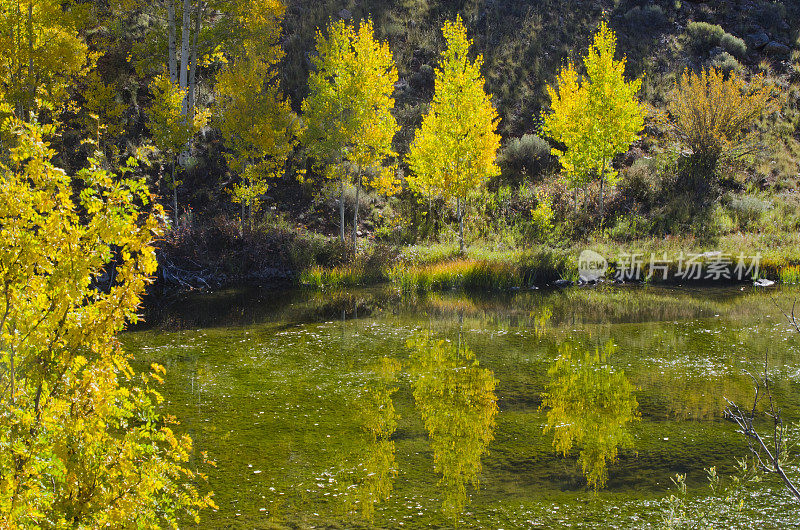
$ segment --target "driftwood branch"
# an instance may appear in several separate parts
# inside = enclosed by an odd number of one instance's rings
[[[800,501],[800,491],[794,483],[786,475],[783,465],[787,444],[786,436],[787,430],[783,422],[781,411],[776,405],[771,391],[768,369],[768,353],[764,355],[764,372],[757,377],[749,373],[753,380],[755,391],[752,407],[744,409],[726,398],[728,405],[725,410],[725,417],[735,422],[747,441],[750,452],[759,468],[764,472],[777,474],[796,500]],[[772,431],[771,435],[762,434],[754,424],[758,414],[758,406],[764,399],[766,402],[764,415],[772,420]],[[791,313],[787,314],[772,297],[775,304],[784,315],[792,327],[800,334],[800,328],[795,315],[796,299],[793,305]]]

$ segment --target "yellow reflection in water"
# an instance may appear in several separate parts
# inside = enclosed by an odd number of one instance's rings
[[[632,437],[628,429],[630,423],[638,418],[638,403],[634,395],[635,388],[622,371],[616,372],[607,364],[608,357],[614,354],[615,346],[609,342],[604,349],[584,350],[570,342],[562,344],[559,356],[548,370],[549,380],[542,407],[548,409],[544,433],[552,432],[554,436],[553,444],[557,452],[565,456],[575,447],[580,447],[578,461],[590,487],[597,489],[605,485],[607,478],[607,465],[616,461],[619,448],[633,447]]]
[[[399,361],[385,357],[380,359],[374,370],[378,378],[367,384],[357,403],[362,427],[367,438],[362,460],[352,479],[353,483],[348,490],[347,499],[351,508],[360,510],[362,516],[369,520],[373,519],[375,504],[388,499],[393,488],[393,481],[397,474],[394,442],[391,438],[397,427],[397,417],[392,396],[399,389],[395,385],[400,367]]]
[[[473,353],[464,345],[459,346],[443,340],[433,340],[426,336],[412,338],[407,344],[412,351],[413,395],[428,434],[433,455],[434,470],[441,475],[439,483],[443,494],[442,509],[446,516],[456,518],[463,510],[466,503],[466,487],[468,483],[477,488],[481,469],[481,456],[486,452],[488,444],[493,440],[497,407],[495,389],[497,381],[491,370],[481,368]]]

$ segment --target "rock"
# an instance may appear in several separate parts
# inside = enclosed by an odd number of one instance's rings
[[[774,285],[775,282],[771,280],[765,279],[761,279],[755,280],[753,284],[754,286],[763,287],[768,287]]]
[[[574,285],[571,281],[563,279],[559,279],[554,282],[553,283],[554,286],[559,287],[568,287]]]
[[[769,55],[776,56],[784,56],[789,55],[791,49],[786,45],[782,43],[775,41],[771,41],[763,48],[763,52]]]
[[[340,18],[344,19],[345,20],[349,20],[353,17],[352,16],[351,12],[347,9],[342,9],[339,13]]]
[[[747,40],[751,47],[756,49],[760,49],[767,45],[770,41],[769,35],[763,32],[756,33],[747,35]]]

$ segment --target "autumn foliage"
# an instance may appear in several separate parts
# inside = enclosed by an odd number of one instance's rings
[[[576,188],[593,179],[599,179],[600,185],[602,215],[603,187],[606,181],[614,184],[616,173],[611,164],[614,156],[627,151],[631,144],[639,138],[644,124],[644,110],[637,97],[641,84],[641,78],[629,81],[625,78],[625,59],[615,60],[616,38],[612,30],[602,23],[587,54],[583,59],[586,77],[581,76],[572,63],[567,64],[559,73],[556,86],[547,88],[551,101],[551,111],[545,118],[543,130],[556,141],[565,145],[566,150],[553,149],[553,154],[558,156],[570,184]]]
[[[480,55],[473,61],[469,59],[469,50],[473,42],[467,38],[465,27],[459,16],[454,22],[446,22],[442,30],[447,44],[436,72],[434,99],[411,145],[407,158],[412,174],[406,179],[410,188],[424,197],[441,197],[449,201],[456,200],[459,229],[460,248],[464,251],[463,216],[466,200],[470,193],[484,186],[488,179],[500,173],[495,160],[501,137],[496,133],[498,116],[485,89],[481,69],[484,61]]]
[[[674,131],[678,139],[700,158],[710,161],[712,166],[722,157],[733,157],[752,152],[754,145],[753,126],[763,114],[777,109],[776,88],[760,76],[755,76],[749,83],[733,71],[727,76],[720,70],[712,67],[696,72],[686,69],[677,81],[670,109],[673,120]]]
[[[309,77],[310,95],[301,103],[306,126],[299,138],[318,167],[323,165],[326,176],[340,182],[340,238],[344,241],[344,185],[354,180],[357,194],[364,183],[365,175],[372,175],[371,185],[386,194],[397,191],[394,172],[389,159],[396,156],[391,145],[399,126],[391,112],[394,107],[392,95],[397,77],[397,71],[387,42],[376,40],[372,22],[366,19],[358,26],[340,21],[330,23],[326,34],[318,31],[316,44],[317,56],[312,59],[316,69]],[[358,200],[356,200],[352,237],[355,246],[358,218]]]
[[[169,425],[175,422],[156,411],[161,398],[155,388],[165,370],[154,364],[150,374],[136,374],[115,336],[128,321],[135,322],[144,289],[157,265],[152,241],[160,234],[162,212],[142,181],[125,177],[109,173],[94,164],[77,175],[76,181],[49,162],[54,154],[41,136],[51,131],[9,117],[3,127],[15,144],[2,152],[0,168],[0,406],[0,528],[111,528],[177,526],[180,517],[196,518],[200,509],[214,503],[195,488],[199,477],[187,464],[192,448],[190,437],[177,435]],[[81,191],[76,198],[73,185],[78,183]]]

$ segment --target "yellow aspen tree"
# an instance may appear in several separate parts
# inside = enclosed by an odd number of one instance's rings
[[[251,28],[262,28],[254,37],[243,42],[238,54],[216,77],[217,105],[215,110],[216,120],[230,153],[225,154],[230,168],[239,174],[240,180],[231,190],[233,201],[242,207],[242,229],[247,218],[252,229],[253,211],[258,209],[260,197],[267,191],[267,179],[282,175],[286,160],[294,148],[297,129],[297,116],[292,112],[288,99],[281,93],[276,76],[275,68],[283,53],[278,41],[284,8],[279,2],[261,2],[262,11],[248,10],[241,18],[242,25]],[[267,35],[273,35],[273,40],[264,42]]]
[[[183,104],[185,97],[185,90],[181,89],[165,75],[155,77],[151,85],[153,96],[153,103],[146,112],[148,120],[148,124],[155,146],[163,153],[164,157],[171,165],[169,185],[173,193],[173,215],[176,228],[179,220],[177,188],[180,183],[176,178],[176,158],[193,136],[198,131],[206,124],[208,117],[208,111],[196,109],[189,120],[183,113]]]
[[[128,177],[132,162],[118,176],[101,169],[96,162],[73,178],[50,163],[54,153],[43,139],[54,128],[27,124],[13,117],[4,120],[3,131],[13,140],[0,150],[0,206],[0,354],[0,528],[175,528],[185,518],[197,520],[200,509],[215,506],[210,496],[197,490],[201,475],[187,465],[193,447],[190,437],[172,431],[175,421],[157,411],[162,398],[156,388],[166,370],[153,363],[150,373],[135,373],[116,336],[128,322],[136,322],[144,290],[157,266],[153,242],[161,234],[161,212],[143,181]],[[74,179],[83,181],[76,197]]]
[[[57,118],[67,98],[68,90],[76,76],[86,73],[93,57],[89,53],[87,45],[78,33],[80,24],[79,10],[75,3],[50,0],[0,0],[0,89],[18,117],[26,119],[44,109],[50,110],[51,118]]]
[[[577,186],[594,176],[600,181],[600,216],[603,216],[604,187],[606,183],[613,184],[618,176],[611,165],[614,156],[627,151],[631,144],[640,138],[644,123],[645,109],[636,97],[641,85],[641,78],[630,81],[625,80],[625,58],[615,61],[616,38],[612,30],[602,23],[583,61],[587,78],[582,78],[571,63],[562,68],[555,87],[548,85],[547,90],[551,100],[551,112],[545,116],[543,129],[550,137],[566,146],[566,150],[553,149],[553,154],[558,156],[571,184]]]
[[[384,193],[390,193],[396,189],[393,172],[386,167],[389,159],[396,156],[392,148],[392,140],[399,127],[391,112],[394,106],[392,95],[398,75],[388,43],[375,40],[372,21],[361,21],[359,28],[341,21],[333,22],[328,28],[326,35],[318,31],[316,43],[317,54],[312,60],[316,68],[309,78],[310,95],[301,103],[306,126],[301,134],[301,141],[315,162],[326,166],[326,174],[340,182],[340,240],[345,240],[344,190],[347,182],[355,179],[356,193],[352,239],[354,250],[357,245],[357,232],[359,208],[358,197],[366,175],[377,175],[370,183]]]
[[[484,186],[488,179],[500,173],[495,160],[501,137],[495,132],[499,118],[484,87],[485,83],[481,73],[483,62],[481,54],[472,62],[468,56],[472,41],[467,38],[465,28],[459,16],[455,22],[446,22],[442,30],[447,43],[436,72],[434,99],[411,145],[407,158],[412,174],[406,178],[411,190],[429,197],[437,196],[456,201],[460,249],[464,253],[463,217],[469,193]]]

